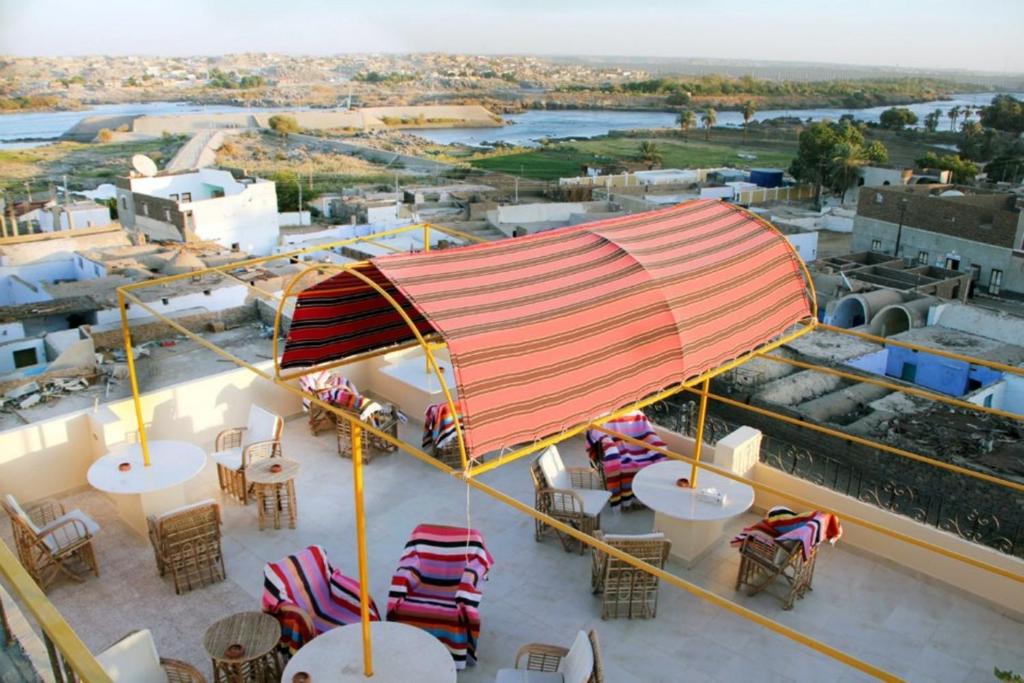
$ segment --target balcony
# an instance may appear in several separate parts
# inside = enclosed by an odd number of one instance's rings
[[[252,401],[288,416],[282,441],[285,456],[302,464],[296,484],[299,514],[297,528],[258,531],[255,505],[243,506],[221,497],[212,463],[188,488],[189,500],[215,497],[222,506],[227,581],[176,596],[170,580],[158,577],[149,541],[122,520],[110,498],[85,486],[84,473],[90,462],[132,427],[130,400],[2,433],[4,489],[28,500],[71,490],[61,500],[92,515],[103,528],[94,542],[102,575],[82,583],[60,582],[46,595],[92,652],[99,652],[133,629],[151,628],[161,656],[189,661],[208,676],[212,671],[201,641],[207,626],[230,613],[259,609],[264,565],[311,544],[324,545],[330,558],[348,577],[357,575],[351,461],[338,457],[334,433],[311,436],[297,397],[241,369],[144,395],[143,402],[150,438],[185,438],[208,450],[221,426],[241,424]],[[567,643],[577,630],[595,628],[601,636],[608,682],[679,680],[680,672],[712,680],[740,680],[757,673],[768,680],[870,680],[860,672],[663,582],[656,619],[600,619],[600,600],[590,592],[590,556],[565,552],[553,537],[535,543],[531,518],[400,452],[376,457],[364,469],[371,596],[383,607],[392,573],[412,528],[423,521],[479,528],[497,564],[482,589],[480,661],[459,674],[460,681],[492,681],[498,669],[511,666],[517,649],[527,642]],[[965,583],[956,587],[925,574],[944,560],[850,525],[838,545],[821,551],[812,591],[788,613],[769,595],[748,597],[734,590],[739,557],[727,538],[760,517],[750,513],[729,523],[726,536],[691,570],[670,559],[668,572],[907,680],[966,681],[988,680],[994,667],[1019,670],[1024,627],[1008,602],[997,608],[995,594],[982,595],[969,566],[959,569]],[[481,475],[482,481],[530,506],[534,499],[526,458]],[[833,504],[838,495],[757,464],[752,478]],[[605,512],[601,523],[606,532],[644,533],[652,528],[650,511]],[[577,437],[560,445],[567,466],[586,463],[584,442]],[[349,372],[370,389],[376,389],[378,375],[367,360]],[[984,561],[1020,562],[965,542],[957,547]],[[418,444],[422,425],[412,419],[399,434],[407,443]],[[900,518],[889,521],[923,535],[944,533]],[[759,492],[755,507],[762,509],[774,501]],[[13,548],[9,528],[4,524],[0,537]],[[670,446],[682,438],[667,433]]]

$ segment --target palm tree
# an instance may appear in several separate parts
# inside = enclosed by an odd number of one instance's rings
[[[701,121],[705,129],[705,139],[709,141],[711,127],[713,127],[717,121],[717,112],[712,108],[708,108],[702,116]]]
[[[939,124],[942,111],[938,109],[924,116],[924,123],[925,127],[928,132],[935,132]]]
[[[973,109],[969,106],[965,106],[962,111],[962,115],[965,124],[969,120],[973,113]]]
[[[961,111],[959,106],[953,106],[947,113],[947,117],[951,120],[951,124],[950,131],[955,130],[956,122],[960,115]]]
[[[679,113],[677,120],[678,123],[685,139],[688,139],[688,130],[695,126],[696,122],[696,117],[693,111],[689,110],[684,110]]]
[[[747,139],[747,125],[757,111],[754,104],[751,100],[746,100],[742,106],[741,111],[743,118],[743,137],[745,143]]]
[[[639,148],[639,152],[640,158],[651,166],[659,165],[662,161],[662,156],[660,150],[654,142],[648,140],[641,142]]]

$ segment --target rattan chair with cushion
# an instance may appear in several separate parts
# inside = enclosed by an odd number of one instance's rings
[[[752,596],[767,589],[776,579],[781,578],[788,588],[778,596],[782,601],[784,610],[792,610],[795,600],[803,598],[807,591],[812,589],[813,574],[818,546],[812,546],[809,556],[805,559],[800,541],[779,541],[755,532],[747,535],[740,547],[740,563],[736,585],[736,591],[746,587],[748,596]]]
[[[592,589],[595,594],[602,594],[602,619],[623,617],[632,618],[652,618],[656,617],[659,588],[658,577],[594,548],[592,556]],[[671,545],[662,533],[635,535],[603,534],[597,531],[594,537],[618,549],[661,569],[668,557]]]
[[[590,535],[600,528],[600,515],[612,495],[603,489],[601,479],[593,468],[566,468],[556,447],[551,445],[532,463],[531,470],[535,491],[535,509]],[[572,551],[574,543],[578,543],[580,555],[584,552],[585,544],[555,530],[566,551]],[[535,525],[535,540],[540,541],[549,527],[537,519]]]
[[[20,562],[40,587],[45,590],[58,576],[63,575],[76,581],[83,581],[88,572],[100,576],[91,541],[100,528],[86,513],[76,509],[68,513],[61,504],[52,500],[43,500],[24,509],[11,494],[7,494],[0,503],[10,519],[16,548]]]
[[[219,505],[211,499],[194,504],[178,508],[158,516],[148,516],[147,521],[150,541],[153,547],[159,573],[162,577],[169,571],[174,582],[176,595],[196,587],[221,581],[226,578],[226,574],[221,544],[221,521]]]
[[[217,464],[218,477],[221,490],[227,493],[244,504],[249,500],[249,489],[244,472],[245,468],[261,459],[281,456],[281,435],[283,427],[282,418],[254,404],[250,408],[246,427],[227,429],[218,434],[212,456]]]
[[[96,656],[97,661],[114,683],[207,683],[205,678],[194,666],[182,661],[159,657],[152,634],[147,628],[132,632]]]
[[[322,393],[335,389],[347,389],[355,393],[356,389],[349,380],[328,370],[324,370],[300,377],[299,384],[302,390],[321,399]],[[315,435],[322,431],[333,428],[335,424],[335,417],[334,413],[304,397],[302,402],[303,408],[307,413],[311,433]]]
[[[496,683],[605,683],[602,655],[598,637],[594,629],[587,632],[579,631],[571,648],[535,643],[528,644],[520,648],[516,656],[515,669],[503,669],[498,671]]]

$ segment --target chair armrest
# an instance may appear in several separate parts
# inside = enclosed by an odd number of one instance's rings
[[[247,445],[243,452],[242,459],[242,470],[252,464],[273,457],[279,457],[281,454],[281,447],[280,440],[272,439],[273,440],[260,441]]]
[[[26,507],[25,511],[33,522],[39,527],[43,527],[64,515],[66,511],[62,504],[53,499],[44,499]]]
[[[179,660],[166,658],[160,658],[160,664],[167,676],[168,683],[206,683],[206,679],[200,671],[190,664]]]
[[[239,447],[241,444],[242,436],[246,428],[244,427],[232,428],[221,431],[217,436],[215,442],[215,451],[221,451],[230,448]]]
[[[565,489],[545,488],[540,490],[542,494],[548,496],[550,501],[551,511],[557,512],[584,513],[584,508],[582,498],[571,489]]]
[[[523,646],[517,651],[515,662],[515,668],[542,672],[555,672],[560,662],[569,652],[568,648],[538,643],[531,643]],[[520,666],[524,657],[526,657],[525,666]]]
[[[570,467],[566,469],[570,476],[573,488],[592,489],[601,489],[603,486],[600,475],[594,468],[588,467]]]
[[[71,526],[75,535],[80,539],[86,539],[91,538],[88,528],[82,520],[72,517],[50,527],[46,528],[40,532],[39,539],[42,540],[49,536],[54,536],[59,531],[65,530],[67,527]],[[68,531],[65,533],[72,533]]]

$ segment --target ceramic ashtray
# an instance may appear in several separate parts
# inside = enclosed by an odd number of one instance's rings
[[[312,679],[309,673],[305,672],[298,672],[293,675],[292,679],[292,683],[309,683]]]
[[[131,463],[127,462],[123,462],[118,464],[118,471],[125,472],[130,471],[132,467]]]
[[[232,659],[241,658],[245,653],[245,647],[241,644],[236,643],[228,646],[225,651],[225,657]]]
[[[688,478],[680,478],[675,481],[677,487],[684,488],[690,488],[690,483]]]
[[[269,469],[271,473],[277,473],[281,471],[283,469],[281,464],[276,463],[271,465]]]

